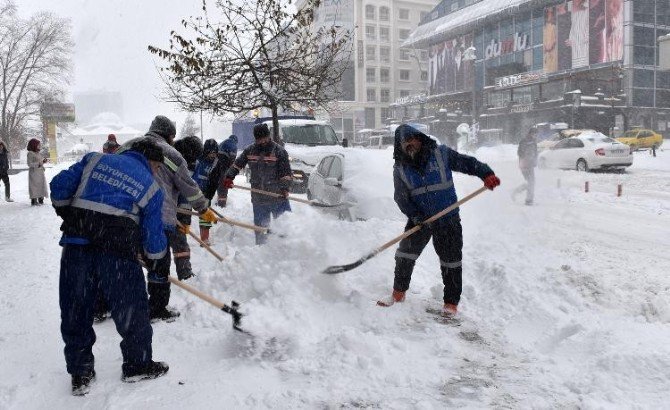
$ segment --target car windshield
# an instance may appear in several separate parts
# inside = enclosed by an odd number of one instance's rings
[[[588,140],[593,143],[614,143],[618,142],[613,139],[602,134],[591,134],[587,136]]]
[[[288,143],[307,145],[338,145],[338,140],[334,131],[330,125],[322,124],[306,124],[302,125],[283,126],[282,129],[284,141]]]
[[[625,138],[629,138],[637,136],[638,130],[631,130],[633,131],[628,131],[623,134],[624,139]]]

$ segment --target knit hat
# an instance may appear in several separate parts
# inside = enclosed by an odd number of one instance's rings
[[[270,131],[268,125],[264,123],[262,123],[254,126],[253,131],[254,138],[257,139],[268,137],[270,136]]]
[[[172,137],[176,135],[176,128],[173,122],[165,116],[159,115],[155,117],[150,126],[149,132],[155,133],[165,138]]]
[[[116,137],[115,134],[109,134],[107,138],[108,141],[112,141],[116,143],[117,143]]]
[[[188,164],[192,164],[202,155],[203,151],[203,145],[199,138],[192,136],[184,137],[174,142],[174,147],[184,158]]]
[[[155,142],[147,138],[143,138],[136,141],[131,145],[130,150],[137,152],[141,154],[148,160],[160,162],[163,162],[164,156],[162,150]]]

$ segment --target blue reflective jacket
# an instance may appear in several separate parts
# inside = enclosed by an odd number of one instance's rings
[[[218,157],[211,161],[205,156],[204,157],[199,158],[196,164],[195,169],[193,173],[193,178],[197,183],[201,190],[204,192],[208,187],[212,171],[216,166],[218,161]]]
[[[134,259],[141,250],[149,259],[158,259],[165,255],[167,244],[161,214],[163,199],[163,193],[154,178],[147,160],[139,153],[127,151],[117,155],[89,153],[79,162],[55,176],[50,183],[52,204],[64,221],[62,226],[63,236],[61,243],[87,244]]]

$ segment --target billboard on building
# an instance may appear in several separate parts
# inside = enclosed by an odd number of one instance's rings
[[[429,89],[431,95],[459,92],[471,90],[474,76],[474,60],[464,58],[465,50],[473,46],[473,34],[466,34],[431,46],[429,50]]]
[[[543,50],[544,71],[548,73],[566,69],[583,67],[592,64],[623,60],[623,0],[571,0],[544,9]]]

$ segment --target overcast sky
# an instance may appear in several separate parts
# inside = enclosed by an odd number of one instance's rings
[[[159,98],[162,88],[155,64],[160,61],[146,50],[148,45],[166,46],[168,42],[170,30],[180,28],[180,19],[199,13],[201,2],[197,0],[15,0],[20,15],[26,17],[38,11],[49,10],[72,20],[72,35],[75,43],[74,56],[74,81],[71,88],[72,92],[100,90],[121,92],[123,97],[125,123],[149,123],[156,114],[165,114],[180,122],[186,116],[173,105],[161,102]]]

